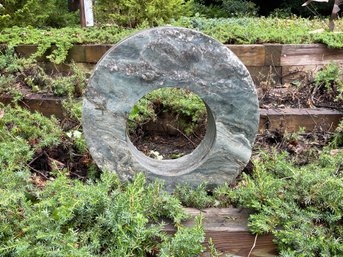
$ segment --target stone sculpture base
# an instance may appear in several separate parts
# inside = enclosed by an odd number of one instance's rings
[[[254,85],[246,68],[232,52],[219,42],[199,32],[183,28],[169,27],[161,27],[140,32],[120,42],[109,50],[103,58],[98,63],[90,80],[83,105],[83,126],[85,135],[91,154],[101,169],[117,172],[123,180],[131,179],[137,172],[144,172],[151,181],[157,178],[164,179],[168,190],[172,190],[178,183],[187,183],[195,186],[203,182],[207,182],[211,186],[233,181],[248,162],[251,155],[251,148],[256,136],[259,122],[258,102]],[[146,94],[156,89],[166,87],[172,87],[188,89],[200,96],[207,106],[208,126],[205,137],[199,146],[190,154],[175,160],[157,160],[147,157],[132,144],[127,134],[126,125],[128,115],[136,102]]]

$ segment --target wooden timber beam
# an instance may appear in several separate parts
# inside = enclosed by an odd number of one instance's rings
[[[48,117],[54,115],[56,118],[61,119],[65,118],[65,114],[63,110],[63,106],[62,102],[65,98],[51,97],[44,97],[34,96],[32,97],[27,97],[18,102],[19,105],[30,110],[31,111],[36,111]],[[11,104],[13,100],[13,98],[6,96],[0,96],[0,103],[6,104]]]
[[[186,213],[190,214],[192,218],[182,224],[186,226],[191,226],[194,221],[194,217],[201,214],[203,217],[203,223],[206,237],[204,246],[208,247],[208,241],[211,237],[213,243],[218,251],[219,251],[225,256],[247,257],[250,251],[251,251],[250,257],[272,257],[277,256],[276,246],[273,242],[273,236],[269,234],[267,235],[255,236],[250,233],[247,225],[250,211],[246,209],[226,208],[210,208],[201,210],[190,208],[185,208]],[[176,228],[167,223],[163,230],[168,233],[176,233]],[[203,256],[209,256],[204,254]]]
[[[343,117],[343,112],[340,111],[322,108],[312,108],[314,109],[306,108],[301,109],[289,108],[283,109],[260,109],[260,124],[259,129],[261,133],[266,130],[278,130],[282,132],[294,132],[299,131],[300,128],[304,128],[305,132],[309,132],[317,130],[322,131],[334,131]]]
[[[343,67],[343,49],[331,49],[322,44],[300,44],[296,45],[282,44],[262,44],[260,45],[226,45],[229,49],[233,51],[248,69],[256,85],[258,85],[262,82],[267,82],[273,85],[277,85],[294,81],[302,81],[311,77],[322,67],[332,61]],[[78,64],[86,64],[90,68],[96,64],[100,59],[113,45],[111,44],[83,44],[81,45],[74,45],[69,51],[66,61],[66,63],[74,62]],[[33,45],[20,45],[15,48],[19,56],[28,57],[37,51],[37,46]],[[44,56],[37,59],[38,62],[43,62],[50,63]],[[53,65],[58,70],[62,70],[66,67],[65,63],[61,69],[61,65]],[[53,46],[45,54],[47,57],[57,46]]]
[[[280,109],[272,108],[274,109],[260,109],[260,119],[259,132],[263,133],[266,129],[271,131],[276,130],[283,132],[297,132],[300,128],[304,128],[307,133],[315,130],[328,131],[334,131],[343,117],[343,112],[340,111],[322,108],[315,108],[311,109],[307,108],[301,109],[290,108]],[[33,111],[37,111],[46,116],[50,116],[53,115],[58,118],[61,119],[65,118],[65,113],[63,109],[62,102],[65,98],[55,97],[44,97],[38,94],[27,96],[19,102],[20,105]],[[14,100],[10,97],[0,96],[0,103],[9,104]]]

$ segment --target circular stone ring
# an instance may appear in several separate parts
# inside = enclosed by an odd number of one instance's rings
[[[83,123],[84,133],[92,156],[100,168],[117,172],[120,177],[125,180],[131,179],[137,172],[144,172],[150,181],[156,178],[165,179],[166,190],[172,190],[179,183],[187,183],[194,186],[204,182],[211,186],[233,181],[249,161],[259,122],[258,100],[253,82],[249,73],[244,65],[227,47],[213,39],[199,32],[183,28],[171,27],[160,27],[142,31],[127,38],[112,47],[98,63],[90,79],[87,91],[83,101]],[[201,97],[207,108],[208,125],[206,135],[202,141],[192,153],[174,160],[157,160],[147,157],[134,146],[127,135],[127,119],[130,112],[138,100],[151,91],[166,87],[182,88],[192,91]]]

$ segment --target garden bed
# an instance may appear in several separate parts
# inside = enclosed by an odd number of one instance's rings
[[[343,115],[343,111],[325,108],[277,108],[264,109],[260,109],[260,119],[259,132],[262,133],[266,130],[275,130],[291,132],[295,132],[304,127],[304,131],[309,132],[316,130],[325,131],[334,131]],[[46,97],[40,94],[31,94],[18,101],[20,105],[33,111],[37,111],[46,116],[54,115],[56,117],[62,120],[66,117],[67,114],[64,109],[62,102],[67,98],[55,97]],[[8,104],[14,99],[9,96],[0,96],[0,102]]]
[[[261,172],[261,177],[256,177],[256,186],[271,202],[277,196],[281,199],[290,193],[290,199],[299,194],[288,189],[288,185],[275,189],[283,181],[293,181],[293,175],[286,172],[304,173],[301,168],[316,161],[323,152],[328,155],[321,161],[321,165],[333,165],[334,178],[329,175],[325,179],[333,179],[340,176],[342,167],[336,165],[330,158],[340,154],[339,144],[332,144],[333,133],[343,116],[340,101],[334,101],[334,95],[322,99],[322,95],[329,95],[317,89],[314,95],[312,90],[316,87],[313,80],[305,85],[312,89],[309,95],[305,87],[299,87],[295,81],[303,81],[301,75],[308,74],[303,72],[314,67],[318,70],[328,63],[334,55],[338,64],[342,61],[341,50],[330,50],[320,45],[300,46],[301,50],[296,50],[298,46],[276,45],[255,45],[253,46],[229,46],[247,64],[250,71],[256,70],[260,73],[267,69],[266,77],[257,84],[260,101],[260,122],[259,135],[256,140],[253,157],[254,163],[250,162],[244,171],[249,176],[255,176],[256,172]],[[73,190],[58,177],[63,174],[67,177],[83,181],[99,178],[100,172],[92,160],[82,139],[80,124],[80,116],[71,115],[71,110],[65,107],[65,100],[70,101],[70,97],[57,97],[50,92],[42,93],[34,92],[17,80],[23,97],[17,103],[31,110],[36,110],[47,116],[53,115],[59,118],[59,125],[49,125],[47,129],[42,125],[42,135],[38,138],[28,137],[28,145],[34,149],[32,156],[13,154],[13,158],[20,158],[14,162],[16,166],[23,162],[24,167],[31,171],[30,182],[41,190],[50,185],[54,185],[54,181],[57,177],[57,183],[63,184],[66,190]],[[246,256],[251,252],[251,256],[275,256],[275,246],[271,234],[252,236],[247,225],[248,212],[232,208],[220,209],[216,208],[203,210],[205,218],[204,222],[207,240],[210,236],[218,250],[239,256]],[[79,46],[74,46],[68,58],[74,54],[79,66],[91,68],[95,63],[110,46]],[[250,187],[247,192],[242,191],[240,200],[225,200],[227,191],[216,200],[207,205],[201,200],[204,195],[194,197],[204,204],[198,208],[218,207],[218,200],[223,208],[233,204],[237,206],[244,201],[249,208],[268,213],[268,208],[261,210],[246,199],[258,200],[253,193],[245,199],[244,194],[249,194]],[[8,121],[5,128],[9,130],[16,128],[12,137],[18,140],[17,133],[45,123],[36,117],[20,116],[19,110],[13,117],[18,116],[18,120]],[[251,186],[255,183],[247,177],[239,177],[236,183],[229,185],[228,191]],[[69,63],[59,67],[49,63],[45,63],[53,74],[60,69],[69,76],[70,72]],[[45,135],[50,135],[59,126],[66,131],[54,139],[49,139],[43,144]],[[284,70],[290,69],[290,65],[295,69],[294,78],[287,81],[282,76]],[[250,220],[250,227],[254,232],[269,231],[266,227],[258,227],[259,223]],[[7,104],[13,104],[13,95],[2,95],[0,101]],[[287,152],[288,157],[281,161],[274,156],[274,151]],[[167,226],[162,230],[170,233],[176,232],[175,228]],[[307,206],[306,200],[299,199],[300,209]],[[21,121],[32,120],[32,125],[18,125]],[[285,173],[284,177],[272,169],[274,162],[276,168]],[[263,152],[270,153],[270,164],[263,156]],[[275,175],[271,183],[264,186],[263,181],[269,181],[271,174]],[[276,211],[271,213],[280,220],[283,214]],[[302,53],[287,59],[285,55],[297,52]],[[13,146],[3,150],[5,154],[17,148]],[[324,149],[330,143],[334,149],[328,152]],[[273,79],[276,75],[280,76],[277,83],[270,83]],[[7,112],[0,109],[0,121]],[[266,164],[272,173],[263,173]],[[193,204],[181,197],[184,205]],[[312,56],[315,64],[309,64],[308,59]],[[287,168],[290,162],[299,166]],[[299,220],[303,217],[297,216],[298,208],[294,218]],[[187,210],[192,214],[200,213],[194,210]],[[252,72],[255,80],[259,77]],[[326,185],[318,185],[319,190]],[[178,148],[179,142],[176,143],[174,148]],[[316,179],[317,186],[321,178]],[[178,135],[186,142],[184,136]],[[294,181],[298,181],[298,177],[294,177]],[[183,224],[189,226],[190,221]],[[312,105],[307,102],[312,99]],[[279,237],[278,232],[272,231]],[[24,152],[26,147],[21,147]],[[320,174],[319,169],[315,174]],[[273,195],[268,195],[269,190]]]
[[[281,84],[290,83],[294,81],[301,81],[321,68],[326,64],[333,62],[343,66],[343,49],[332,49],[320,44],[265,44],[253,45],[228,45],[226,46],[236,54],[249,70],[256,84],[260,84],[262,82],[266,82],[274,84]],[[47,64],[47,68],[50,70],[56,69],[61,72],[67,72],[69,70],[67,65],[68,61],[73,61],[90,72],[94,66],[100,59],[113,45],[109,44],[94,44],[90,45],[75,45],[70,49],[66,58],[67,62],[62,65],[51,65]],[[21,56],[27,58],[37,51],[38,46],[34,45],[17,45],[14,50]],[[37,61],[44,62],[48,61],[44,56]],[[53,48],[45,54],[49,56]]]

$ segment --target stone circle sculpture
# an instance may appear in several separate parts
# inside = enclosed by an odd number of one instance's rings
[[[212,38],[193,30],[175,27],[160,27],[142,31],[123,40],[112,47],[98,63],[89,81],[88,88],[83,101],[83,125],[85,137],[92,156],[100,168],[117,172],[121,179],[129,180],[138,172],[144,172],[149,180],[157,178],[165,180],[166,190],[172,190],[179,183],[187,183],[194,186],[204,182],[211,186],[233,181],[249,161],[259,122],[258,102],[255,87],[248,71],[238,58],[226,47]],[[135,103],[146,94],[156,89],[164,87],[174,87],[187,89],[199,95],[206,102],[208,117],[208,126],[206,134],[202,142],[192,153],[175,160],[157,160],[147,157],[134,146],[128,137],[126,128],[127,118]]]

